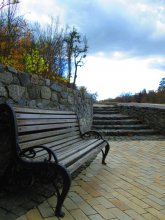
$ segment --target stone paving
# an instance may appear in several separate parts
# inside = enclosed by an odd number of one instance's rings
[[[63,211],[64,209],[65,215],[64,220],[88,220],[118,219],[125,220],[130,219],[141,220],[143,219],[154,220],[158,219],[165,220],[165,142],[165,138],[157,138],[154,140],[126,139],[110,141],[111,149],[107,161],[107,165],[105,166],[100,163],[101,159],[101,154],[98,155],[96,159],[73,180],[71,189],[66,200],[65,201]],[[54,207],[56,203],[56,197],[52,194],[50,197],[35,207],[31,209],[16,219],[19,220],[56,220],[60,218],[54,217]],[[9,220],[13,219],[12,213],[4,215],[5,210],[0,209],[0,220]]]

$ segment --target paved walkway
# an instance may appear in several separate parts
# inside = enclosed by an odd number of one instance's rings
[[[72,183],[72,186],[63,208],[66,214],[63,220],[89,220],[118,219],[125,220],[133,219],[137,220],[148,219],[153,220],[160,219],[165,220],[165,143],[165,139],[163,140],[134,140],[130,141],[126,140],[110,142],[111,150],[107,159],[107,166],[101,165],[101,154],[84,170],[76,177]],[[17,219],[18,220],[57,220],[58,218],[54,216],[53,210],[55,205],[56,196],[51,196],[51,197],[36,207]],[[4,220],[10,220],[10,218],[6,219]]]

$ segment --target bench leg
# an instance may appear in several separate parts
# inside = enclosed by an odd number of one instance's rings
[[[106,164],[105,160],[110,148],[110,146],[108,142],[107,141],[107,145],[105,147],[105,153],[102,149],[102,156],[103,154],[102,163],[103,165],[107,165]]]
[[[66,169],[62,166],[57,164],[56,167],[58,171],[60,176],[62,179],[62,186],[61,193],[59,189],[59,188],[55,182],[54,183],[55,189],[56,187],[57,195],[57,203],[55,211],[55,215],[59,217],[64,217],[64,212],[62,212],[62,206],[65,199],[69,191],[71,183],[71,179],[70,175]]]

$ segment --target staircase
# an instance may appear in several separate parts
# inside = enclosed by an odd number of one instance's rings
[[[114,105],[94,105],[93,110],[93,124],[92,129],[99,131],[102,135],[107,136],[119,136],[131,137],[140,136],[148,136],[157,135],[157,131],[156,131],[148,126],[148,125],[141,122],[137,119],[120,113],[119,108]]]

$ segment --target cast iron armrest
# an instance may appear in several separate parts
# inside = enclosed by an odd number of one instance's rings
[[[45,150],[47,152],[48,156],[47,160],[45,157],[45,161],[50,162],[53,158],[54,160],[58,165],[58,160],[55,154],[51,149],[41,145],[42,146],[38,145],[40,146],[35,146],[27,148],[22,150],[19,155],[20,157],[24,157],[30,159],[31,159],[35,158],[38,152],[42,150]]]
[[[91,131],[88,131],[82,134],[81,135],[82,138],[88,138],[93,137],[99,139],[103,139],[102,135],[98,132],[94,130],[89,130]]]

